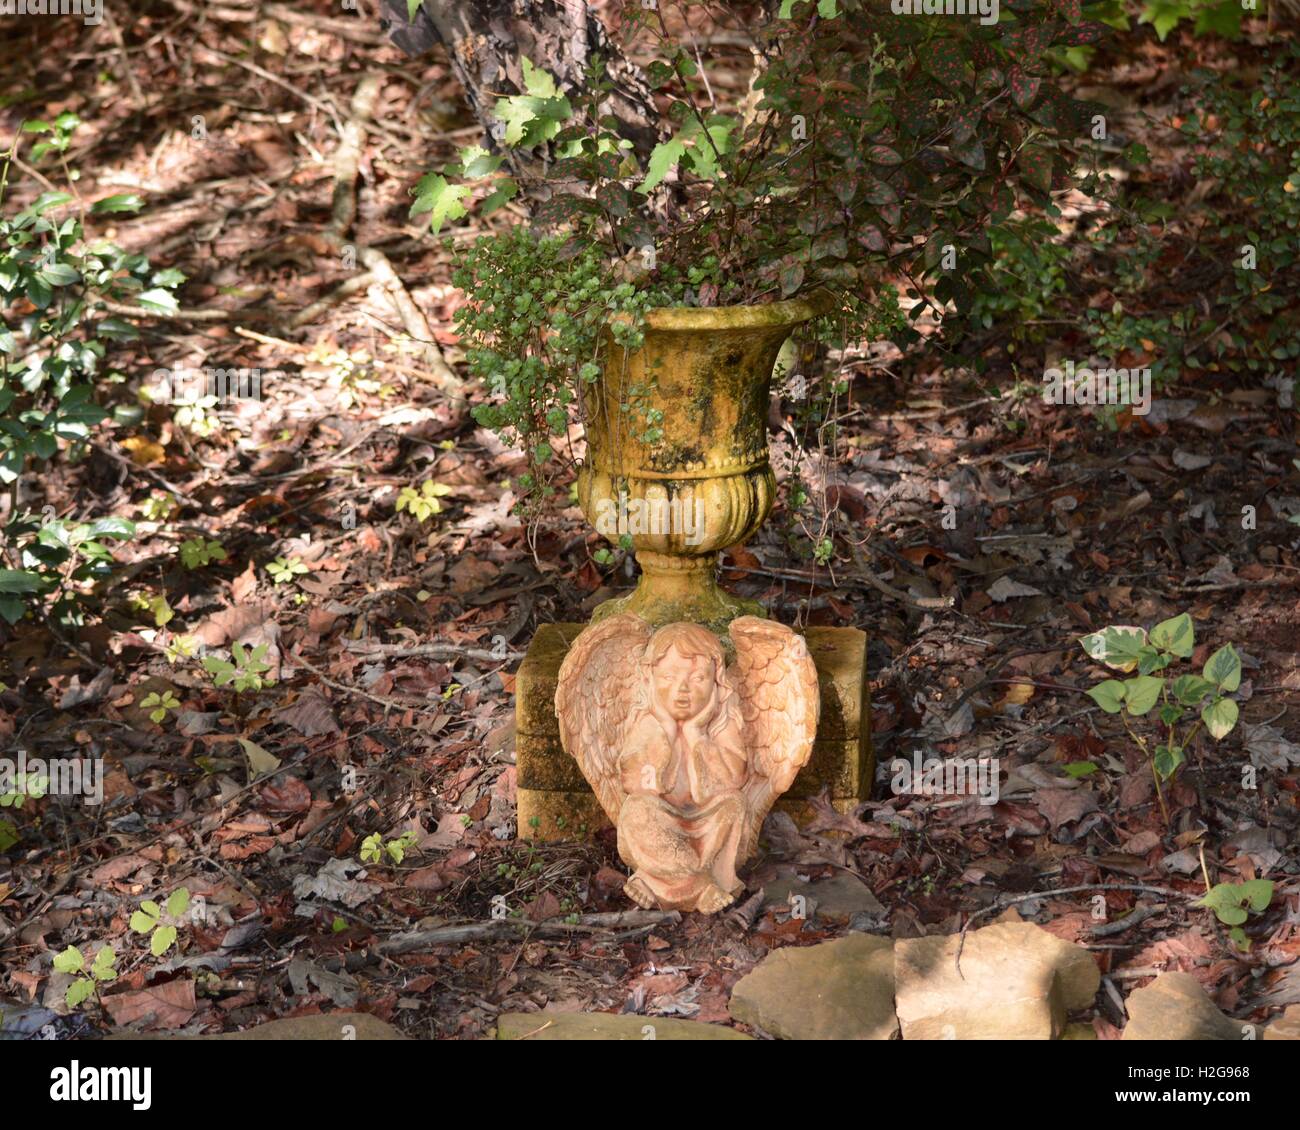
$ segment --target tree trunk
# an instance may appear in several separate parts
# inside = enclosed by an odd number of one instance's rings
[[[663,134],[662,122],[640,68],[625,58],[583,0],[425,0],[413,23],[407,20],[407,0],[382,0],[384,22],[394,43],[410,55],[422,54],[441,42],[484,130],[490,149],[495,97],[523,92],[522,57],[553,75],[565,95],[580,94],[586,87],[586,70],[593,56],[605,60],[607,77],[615,86],[602,110],[618,119],[620,135],[631,141],[643,164]],[[513,162],[540,176],[543,172],[542,161],[531,154],[512,153]]]

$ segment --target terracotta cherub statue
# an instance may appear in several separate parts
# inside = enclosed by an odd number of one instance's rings
[[[654,631],[639,616],[624,614],[598,622],[578,636],[560,668],[555,702],[563,744],[579,765],[618,832],[619,854],[633,872],[624,890],[640,906],[715,912],[729,905],[744,887],[735,870],[752,855],[764,817],[811,755],[820,701],[816,672],[802,637],[782,625],[754,617],[735,618],[728,630],[737,658],[730,668],[718,637],[698,624],[671,623]]]

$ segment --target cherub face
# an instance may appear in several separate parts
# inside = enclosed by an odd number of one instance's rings
[[[655,697],[665,711],[676,721],[684,722],[699,715],[711,701],[715,687],[715,673],[713,661],[706,657],[686,658],[674,647],[663,656],[653,669]]]

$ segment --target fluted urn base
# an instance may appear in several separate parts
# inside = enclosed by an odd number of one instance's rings
[[[591,619],[593,624],[607,617],[629,612],[638,615],[653,627],[683,621],[699,624],[722,636],[732,620],[741,616],[766,617],[767,613],[759,602],[730,593],[720,587],[717,580],[718,552],[688,557],[666,555],[642,550],[636,557],[643,571],[637,587],[632,593],[606,601],[596,608]]]

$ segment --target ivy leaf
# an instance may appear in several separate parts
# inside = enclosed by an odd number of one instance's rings
[[[1149,637],[1151,644],[1179,658],[1188,658],[1194,650],[1194,628],[1191,618],[1186,612],[1178,616],[1159,623],[1152,629]]]
[[[496,171],[504,161],[504,155],[492,155],[480,146],[472,146],[462,149],[459,155],[461,164],[461,175],[470,179],[479,179],[487,176]]]
[[[150,950],[153,956],[160,957],[167,951],[174,942],[177,936],[177,931],[175,927],[168,925],[162,925],[154,932],[151,938]]]
[[[1087,693],[1106,713],[1115,714],[1120,711],[1127,692],[1125,684],[1117,680],[1107,680],[1090,689]]]
[[[535,66],[525,55],[521,60],[526,94],[498,97],[494,110],[496,117],[506,125],[503,141],[508,146],[532,147],[553,138],[572,115],[572,109],[567,99],[560,95],[554,79],[548,72]]]
[[[1195,14],[1195,35],[1200,36],[1211,33],[1230,39],[1236,39],[1240,34],[1243,15],[1243,7],[1238,0],[1225,0],[1218,4],[1197,8]]]
[[[188,908],[190,900],[190,893],[186,887],[179,887],[169,898],[166,905],[168,915],[174,918],[179,918]]]
[[[1185,760],[1183,750],[1178,746],[1171,747],[1164,745],[1158,745],[1153,760],[1153,768],[1162,780],[1169,780]]]
[[[1207,661],[1203,670],[1204,677],[1217,685],[1222,692],[1230,693],[1238,689],[1241,679],[1241,660],[1232,645],[1228,644],[1214,652]]]
[[[1139,626],[1118,625],[1108,627],[1103,630],[1080,638],[1081,645],[1090,657],[1113,669],[1126,673],[1134,670],[1138,665],[1140,651],[1146,641],[1146,631]]]
[[[94,982],[88,978],[82,978],[70,985],[65,995],[66,1003],[71,1007],[75,1007],[84,1002],[94,992]]]
[[[482,200],[479,210],[480,215],[486,217],[497,211],[517,195],[519,186],[511,179],[505,179],[500,182],[493,192]]]
[[[1164,679],[1147,675],[1142,675],[1124,681],[1127,709],[1130,715],[1141,716],[1149,712],[1158,700],[1164,684]]]
[[[1214,684],[1199,676],[1193,675],[1183,675],[1174,680],[1170,686],[1170,691],[1180,703],[1189,706],[1194,706],[1204,697],[1215,690]]]
[[[417,185],[415,202],[410,211],[412,217],[428,211],[431,230],[436,234],[447,221],[458,219],[466,215],[467,210],[461,201],[471,193],[469,186],[449,184],[443,176],[431,172],[425,175]]]
[[[1228,698],[1220,698],[1206,706],[1202,711],[1201,716],[1207,730],[1216,740],[1220,740],[1233,729],[1238,719],[1239,709],[1235,701]]]
[[[1253,880],[1242,884],[1218,883],[1192,905],[1205,907],[1213,910],[1218,919],[1226,925],[1236,926],[1246,922],[1248,915],[1247,906],[1258,912],[1266,909],[1272,899],[1273,883],[1267,880]]]

